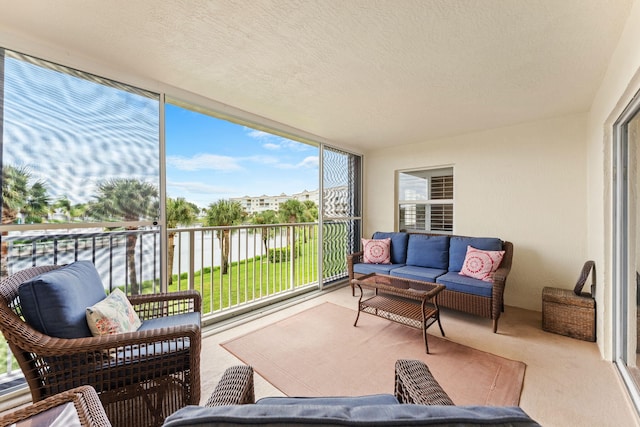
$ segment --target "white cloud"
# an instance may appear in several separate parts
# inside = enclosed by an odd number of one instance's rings
[[[273,143],[265,143],[264,145],[263,143],[263,148],[267,149],[268,150],[278,150],[282,148],[281,145]]]
[[[166,163],[180,170],[192,171],[199,170],[235,171],[242,169],[235,158],[227,156],[223,156],[211,154],[198,154],[190,158],[181,156],[167,156]]]
[[[319,168],[319,161],[318,156],[308,156],[298,163],[296,164],[279,163],[275,166],[281,169],[303,169],[301,168],[310,169]]]
[[[269,150],[279,150],[284,149],[294,151],[305,151],[311,149],[316,149],[313,146],[266,132],[246,127],[245,126],[246,135],[257,140],[264,141],[262,145],[263,148]]]
[[[202,182],[191,181],[171,181],[167,183],[167,187],[170,188],[187,192],[200,193],[229,193],[234,191],[231,187],[227,187],[207,184]]]

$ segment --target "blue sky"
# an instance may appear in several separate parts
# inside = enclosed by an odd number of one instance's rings
[[[52,199],[67,196],[73,204],[89,202],[95,194],[98,183],[110,178],[133,178],[159,184],[158,143],[159,114],[157,97],[139,95],[61,73],[55,70],[12,58],[5,58],[5,93],[3,163],[27,168],[33,179],[43,181]],[[181,197],[202,207],[218,200],[232,197],[288,194],[318,189],[318,148],[167,104],[165,114],[167,196]]]
[[[245,196],[276,195],[282,193],[289,194],[318,189],[318,147],[301,143],[168,104],[165,110],[165,119],[167,195],[171,197],[181,197],[202,207],[221,199]]]

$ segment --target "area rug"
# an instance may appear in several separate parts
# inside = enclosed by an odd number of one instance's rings
[[[471,348],[430,334],[432,330],[440,334],[436,324],[430,329],[428,338],[430,354],[426,354],[421,331],[367,314],[361,314],[357,327],[353,326],[357,311],[330,303],[324,303],[255,331],[222,343],[223,347],[245,363],[252,366],[256,372],[287,396],[353,396],[380,393],[394,393],[394,364],[397,359],[416,359],[424,361],[456,405],[517,406],[519,402],[525,373],[525,364]]]

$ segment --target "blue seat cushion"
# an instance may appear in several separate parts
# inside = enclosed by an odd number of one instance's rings
[[[415,266],[447,270],[449,262],[449,236],[432,236],[420,234],[410,234],[408,240],[408,248],[406,265]]]
[[[256,425],[269,426],[316,426],[320,425],[343,426],[468,426],[476,425],[493,426],[541,426],[518,407],[494,406],[472,406],[399,404],[360,406],[298,405],[249,405],[216,406],[212,407],[188,406],[175,412],[165,419],[164,427],[191,426],[217,426],[222,427]]]
[[[158,329],[176,326],[189,325],[195,325],[200,326],[201,322],[200,316],[200,312],[190,312],[188,313],[184,313],[168,316],[166,316],[150,319],[143,321],[142,325],[137,329],[139,331]]]
[[[436,278],[446,273],[446,269],[441,269],[422,267],[407,265],[408,266],[401,267],[394,269],[390,273],[390,275],[414,280],[427,281],[427,282],[436,283]]]
[[[436,283],[445,285],[447,290],[456,291],[464,293],[486,297],[492,297],[492,282],[488,282],[466,276],[461,275],[457,272],[449,272],[436,279]]]
[[[389,275],[392,270],[399,267],[403,267],[406,264],[376,264],[362,263],[354,264],[353,269],[354,273],[365,274],[375,273]]]
[[[380,239],[391,238],[391,264],[406,264],[407,252],[408,234],[404,232],[375,232],[372,239]]]
[[[267,397],[259,399],[255,404],[264,405],[317,405],[340,406],[338,405],[353,407],[358,406],[400,404],[394,395],[388,394],[377,394],[371,395],[349,397]]]
[[[94,265],[89,261],[78,261],[60,268],[44,273],[25,282],[19,286],[18,293],[26,322],[41,333],[54,337],[63,338],[80,338],[92,336],[86,320],[86,308],[92,306],[107,297],[104,286]]]
[[[497,238],[471,237],[452,236],[450,239],[449,258],[449,272],[457,272],[461,271],[467,251],[467,246],[471,246],[477,249],[492,251],[498,251],[503,249],[501,240]]]

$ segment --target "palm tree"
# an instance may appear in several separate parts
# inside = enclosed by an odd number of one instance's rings
[[[47,193],[47,190],[43,182],[39,181],[31,186],[28,191],[26,203],[23,208],[23,212],[25,216],[25,223],[42,223],[43,219],[48,215],[50,202],[50,198]]]
[[[310,200],[305,200],[302,204],[306,207],[302,218],[303,222],[309,223],[316,222],[318,218],[318,208],[314,201]],[[313,226],[312,225],[304,226],[304,239],[305,243],[306,243]]]
[[[19,215],[26,204],[29,191],[29,182],[31,175],[27,168],[23,167],[18,168],[10,165],[4,165],[2,169],[2,225],[15,223]]]
[[[283,223],[293,223],[302,222],[306,208],[304,204],[296,199],[290,199],[279,205],[279,215]],[[287,227],[287,246],[291,247],[291,227]]]
[[[167,229],[173,229],[180,225],[188,226],[195,222],[199,208],[192,203],[188,202],[183,198],[179,198],[175,199],[171,198],[167,198],[166,203],[166,217]],[[173,266],[175,245],[174,243],[175,231],[170,231],[168,234],[168,284],[172,285],[172,272]]]
[[[70,219],[72,221],[77,218],[80,219],[85,219],[88,207],[89,206],[85,203],[81,203],[73,205],[72,205],[69,211]]]
[[[223,199],[209,205],[206,210],[205,223],[206,226],[230,226],[240,224],[245,217],[246,213],[238,201],[225,200]],[[218,237],[221,251],[221,268],[222,274],[226,274],[228,270],[230,246],[230,236],[231,230],[225,229],[216,231]]]
[[[265,210],[267,211],[257,212],[251,217],[251,223],[257,225],[261,225],[276,224],[280,222],[279,220],[278,213],[273,210]],[[273,235],[275,231],[275,227],[261,227],[261,235],[264,246],[267,253],[269,252],[269,238]]]
[[[71,213],[72,207],[71,202],[66,195],[65,195],[58,198],[54,203],[51,210],[51,214],[63,213],[68,221],[71,220]]]
[[[15,223],[26,202],[26,198],[28,193],[28,185],[30,174],[26,167],[19,168],[9,165],[4,165],[2,171],[2,202],[1,223],[4,225]],[[9,232],[3,231],[2,233],[0,269],[0,276],[5,277],[7,273],[8,244],[4,238]]]
[[[87,208],[87,214],[92,218],[108,221],[116,221],[133,222],[148,218],[156,218],[158,214],[158,189],[153,184],[134,179],[116,178],[102,182],[98,186],[98,193],[94,196],[96,200],[91,202]],[[129,280],[131,287],[131,293],[135,295],[140,293],[135,266],[135,248],[138,236],[134,233],[127,234],[126,249],[127,264],[129,272]],[[128,226],[126,230],[136,230],[137,226]]]

